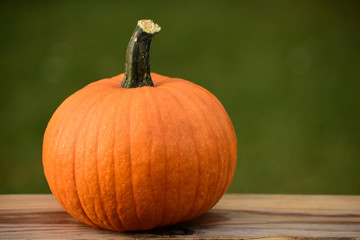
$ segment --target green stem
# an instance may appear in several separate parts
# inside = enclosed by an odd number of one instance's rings
[[[159,32],[161,28],[151,20],[139,20],[137,26],[134,31],[127,48],[126,56],[125,71],[125,75],[124,79],[121,84],[121,88],[134,88],[146,86],[150,86],[153,87],[154,85],[151,78],[150,71],[150,45],[151,41],[155,34]]]

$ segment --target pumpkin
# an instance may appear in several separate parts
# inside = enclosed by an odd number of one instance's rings
[[[230,184],[235,170],[237,154],[237,141],[232,123],[224,108],[217,98],[202,87],[183,79],[166,77],[155,73],[150,73],[149,57],[150,41],[161,28],[150,20],[139,20],[127,49],[125,73],[89,84],[66,99],[57,109],[48,123],[43,140],[43,162],[44,172],[51,191],[57,200],[68,213],[82,222],[95,227],[119,231],[142,230],[174,224],[192,219],[205,213],[217,203]]]

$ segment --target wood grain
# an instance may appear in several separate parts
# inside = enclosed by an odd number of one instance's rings
[[[0,195],[0,239],[128,239],[140,239],[144,238],[161,239],[171,238],[182,239],[260,239],[264,240],[281,239],[360,239],[360,196],[334,196],[312,195],[263,195],[241,194],[227,194],[222,199],[213,209],[204,215],[192,221],[169,227],[139,232],[119,233],[90,227],[79,222],[66,213],[56,201],[52,195]]]

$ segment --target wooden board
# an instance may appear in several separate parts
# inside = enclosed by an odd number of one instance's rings
[[[360,196],[334,196],[312,195],[262,195],[240,194],[227,194],[222,199],[213,209],[204,215],[189,222],[169,227],[140,232],[119,233],[90,227],[79,222],[66,213],[56,201],[52,195],[0,195],[0,239],[116,239],[133,239],[145,238],[162,239],[166,238],[187,239],[291,239],[360,239]]]

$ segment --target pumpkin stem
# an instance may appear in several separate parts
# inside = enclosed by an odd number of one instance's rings
[[[147,86],[154,86],[151,78],[150,71],[150,45],[152,38],[161,30],[160,26],[156,24],[151,20],[139,20],[128,45],[126,56],[125,71],[125,75],[124,79],[121,84],[121,88],[133,88]]]

